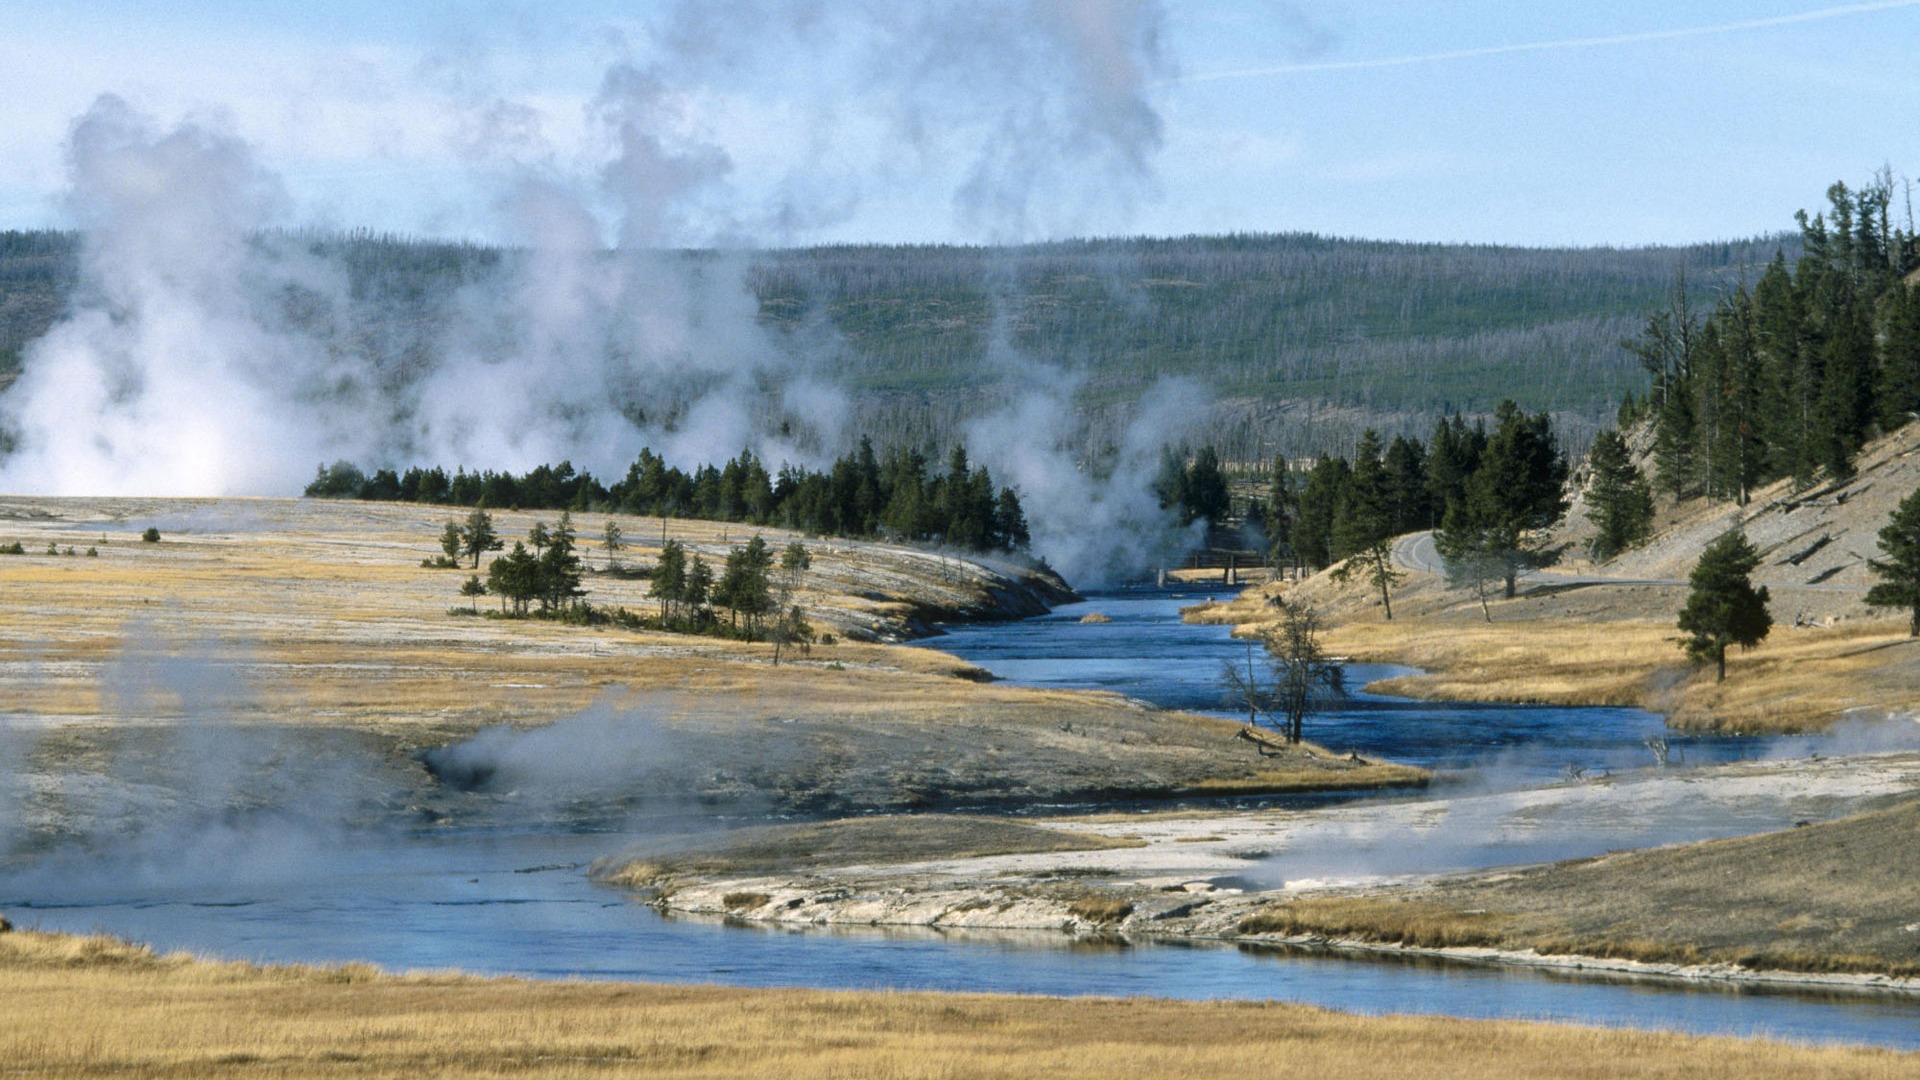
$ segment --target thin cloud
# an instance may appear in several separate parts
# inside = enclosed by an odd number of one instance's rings
[[[1267,67],[1196,73],[1170,81],[1180,83],[1195,83],[1335,71],[1378,69],[1523,53],[1620,46],[1787,26],[1920,6],[1920,0],[1879,0],[1875,2],[1851,4],[1780,16],[1682,28],[1511,44],[1391,57],[1289,64]]]

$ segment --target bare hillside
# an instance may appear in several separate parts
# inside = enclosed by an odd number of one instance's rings
[[[1796,491],[1787,479],[1757,490],[1745,508],[1721,501],[1694,500],[1662,507],[1654,540],[1595,567],[1581,555],[1594,530],[1585,518],[1586,504],[1577,496],[1556,537],[1567,545],[1561,572],[1627,579],[1684,581],[1708,543],[1736,525],[1759,550],[1763,561],[1753,577],[1774,592],[1773,612],[1777,622],[1854,620],[1887,616],[1866,610],[1860,599],[1875,580],[1866,563],[1880,556],[1877,535],[1899,502],[1920,487],[1920,424],[1911,424],[1869,445],[1857,461],[1858,473],[1849,481]]]

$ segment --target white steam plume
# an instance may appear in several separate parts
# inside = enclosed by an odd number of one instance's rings
[[[1162,128],[1150,94],[1169,72],[1159,44],[1163,14],[1155,0],[942,0],[916,5],[805,0],[681,3],[606,72],[586,111],[586,146],[560,146],[553,133],[578,129],[539,105],[493,96],[471,70],[447,79],[462,153],[505,192],[499,207],[518,248],[447,301],[446,331],[410,346],[367,347],[387,312],[351,289],[346,265],[283,233],[289,202],[275,177],[225,125],[194,119],[168,128],[105,96],[72,127],[70,209],[85,231],[80,286],[68,315],[25,353],[23,377],[0,400],[0,427],[17,447],[0,466],[0,488],[56,494],[292,494],[325,462],[519,469],[564,459],[603,474],[619,472],[645,444],[683,465],[723,459],[749,446],[770,462],[816,463],[848,446],[848,398],[824,373],[839,343],[810,332],[781,343],[764,327],[748,279],[754,242],[784,241],[896,193],[895,181],[947,183],[957,219],[978,236],[1006,242],[1112,220],[1149,192]],[[1136,555],[1156,545],[1157,513],[1142,494],[1167,409],[1150,403],[1098,479],[1079,473],[1070,445],[1071,379],[1003,365],[999,396],[1018,402],[970,434],[983,459],[1026,492],[1040,551],[1063,565],[1099,574],[1124,554],[1090,538],[1116,528]],[[762,104],[732,76],[748,67],[781,101],[786,141],[803,148],[785,176],[741,175],[770,129],[732,122]]]
[[[164,134],[122,100],[104,96],[72,126],[70,210],[85,227],[80,286],[73,312],[27,350],[22,378],[4,399],[4,421],[19,443],[0,476],[8,490],[49,493],[210,495],[282,489],[319,459],[357,445],[357,373],[342,369],[309,337],[274,331],[260,306],[277,291],[308,287],[325,271],[296,260],[272,261],[250,239],[284,210],[284,194],[242,141],[214,125],[189,121]]]
[[[1204,416],[1207,398],[1193,383],[1163,379],[1144,396],[1116,446],[1095,465],[1085,458],[1085,421],[1078,416],[1073,399],[1081,379],[1070,373],[1032,361],[1020,397],[1001,410],[969,422],[964,435],[974,457],[986,464],[998,481],[1016,487],[1030,511],[1033,550],[1069,580],[1083,587],[1107,585],[1161,564],[1187,548],[1197,538],[1161,506],[1151,486],[1160,465],[1162,448],[1180,437],[1186,427]]]

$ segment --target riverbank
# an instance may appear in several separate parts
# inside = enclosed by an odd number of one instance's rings
[[[1920,803],[1920,753],[1904,752],[1667,770],[1536,788],[1300,810],[1190,812],[1048,820],[1028,828],[1105,843],[1073,849],[1063,842],[983,855],[962,853],[963,830],[952,833],[952,849],[934,855],[949,825],[929,821],[916,851],[873,843],[812,863],[737,857],[723,846],[633,856],[601,867],[609,880],[647,892],[663,911],[790,925],[912,925],[950,930],[1011,929],[1303,944],[1676,979],[1920,991],[1920,919],[1909,890],[1920,874]],[[1462,871],[1542,863],[1529,870]],[[780,850],[775,837],[758,837],[761,849]],[[890,827],[915,829],[908,817]]]
[[[884,1075],[889,1077],[1014,1076],[1154,1080],[1177,1075],[1289,1075],[1478,1080],[1487,1076],[1597,1078],[1635,1076],[1889,1078],[1920,1069],[1920,1054],[1512,1022],[1399,1016],[1362,1017],[1285,1003],[834,992],[486,979],[454,975],[385,975],[364,966],[265,968],[166,956],[108,940],[15,932],[0,935],[0,997],[9,1003],[7,1023],[0,1026],[0,1060],[29,1073],[68,1076],[151,1074],[206,1076],[586,1076],[643,1074],[664,1077]]]
[[[1565,516],[1543,540],[1560,562],[1523,578],[1510,600],[1495,581],[1485,602],[1471,589],[1447,587],[1437,550],[1419,534],[1396,540],[1392,620],[1387,620],[1377,589],[1356,576],[1343,584],[1326,571],[1293,586],[1277,583],[1249,588],[1236,601],[1195,608],[1193,621],[1233,625],[1248,637],[1276,620],[1272,601],[1284,592],[1319,608],[1328,626],[1322,640],[1328,651],[1358,660],[1418,667],[1421,673],[1381,684],[1380,691],[1423,699],[1632,706],[1662,713],[1677,730],[1755,734],[1819,731],[1847,721],[1918,717],[1911,692],[1920,682],[1920,640],[1909,636],[1905,614],[1864,605],[1867,589],[1878,580],[1867,563],[1880,556],[1878,534],[1900,501],[1920,484],[1920,424],[1910,424],[1866,446],[1847,481],[1800,491],[1784,480],[1755,491],[1747,506],[1709,499],[1661,500],[1653,537],[1603,564],[1583,558],[1594,531],[1578,492]],[[1687,663],[1678,645],[1677,614],[1688,600],[1688,576],[1706,546],[1730,528],[1740,528],[1760,555],[1752,579],[1771,590],[1772,632],[1756,649],[1729,651],[1725,681]]]
[[[1412,572],[1395,594],[1393,620],[1380,616],[1377,593],[1321,575],[1299,585],[1251,587],[1232,601],[1197,605],[1184,614],[1193,623],[1234,626],[1239,636],[1254,636],[1275,619],[1273,599],[1284,593],[1322,608],[1329,620],[1321,641],[1327,652],[1362,662],[1408,666],[1420,671],[1373,685],[1373,691],[1426,700],[1468,700],[1536,704],[1629,706],[1662,713],[1674,729],[1695,732],[1778,734],[1822,731],[1846,720],[1915,719],[1912,687],[1920,684],[1920,640],[1908,637],[1904,621],[1865,614],[1837,621],[1777,624],[1759,649],[1729,651],[1727,679],[1717,683],[1712,670],[1691,667],[1678,646],[1675,615],[1685,602],[1685,586],[1588,582],[1560,586],[1544,575],[1511,600],[1490,601],[1491,622],[1471,595],[1447,588],[1439,575]]]
[[[138,833],[155,820],[210,820],[259,805],[346,806],[356,827],[487,825],[509,815],[568,814],[576,797],[617,816],[644,802],[717,815],[823,815],[1174,796],[1193,791],[1266,792],[1407,786],[1425,782],[1421,771],[1289,751],[1262,754],[1225,721],[1153,708],[1112,694],[1034,690],[992,683],[984,670],[936,651],[888,644],[927,631],[932,621],[1023,617],[1074,595],[1051,573],[1012,562],[762,530],[771,546],[806,543],[814,561],[795,598],[830,641],[776,657],[772,645],[596,626],[472,617],[458,590],[472,570],[429,568],[449,507],[288,499],[51,499],[0,497],[0,541],[18,540],[28,554],[1,557],[0,734],[11,768],[0,789],[32,804],[13,818],[51,835]],[[626,543],[610,553],[595,539],[605,524],[598,513],[576,519],[594,606],[652,610],[646,576],[664,536],[717,564],[753,531],[717,523],[614,517]],[[500,798],[516,787],[497,766],[532,731],[550,733],[523,753],[555,797],[537,805]],[[419,763],[486,733],[479,759],[460,776],[427,773]],[[554,515],[497,511],[495,529],[509,540]],[[289,758],[326,789],[291,791],[273,776]],[[191,752],[215,728],[221,754]],[[154,771],[185,781],[171,787],[145,782]]]

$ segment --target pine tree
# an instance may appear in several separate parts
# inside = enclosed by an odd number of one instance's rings
[[[1716,681],[1724,681],[1726,671],[1726,648],[1734,644],[1750,649],[1766,638],[1773,622],[1766,608],[1770,597],[1766,586],[1754,587],[1749,576],[1759,562],[1758,552],[1737,528],[1724,534],[1706,548],[1690,577],[1691,592],[1678,620],[1679,629],[1688,635],[1680,644],[1696,664],[1714,663],[1717,667]]]
[[[1842,480],[1853,475],[1852,458],[1869,437],[1874,416],[1873,385],[1874,337],[1867,300],[1850,292],[1837,299],[1827,327],[1819,402],[1821,461],[1829,476]]]
[[[464,535],[458,522],[448,521],[440,539],[442,549],[445,554],[446,565],[456,565],[464,547]]]
[[[469,598],[468,614],[477,614],[477,598],[488,593],[488,589],[476,574],[470,576],[460,589],[460,595]]]
[[[543,612],[552,612],[565,609],[586,594],[581,587],[584,573],[582,563],[576,551],[576,536],[569,511],[563,511],[551,533],[545,531],[543,523],[536,523],[534,533],[545,533],[545,543],[538,555],[539,601]]]
[[[463,531],[463,551],[473,558],[472,568],[477,569],[481,555],[487,552],[503,549],[504,543],[495,533],[491,517],[483,506],[476,506],[468,516]]]
[[[687,608],[689,620],[696,629],[704,627],[711,617],[710,604],[714,590],[714,578],[711,568],[701,555],[696,554],[692,557],[687,573],[685,588],[682,599]]]
[[[602,535],[602,544],[606,555],[608,571],[618,568],[618,552],[624,547],[622,530],[615,520],[609,518],[604,525]]]
[[[1605,561],[1646,539],[1651,530],[1653,507],[1651,491],[1644,477],[1633,464],[1625,441],[1616,431],[1606,430],[1597,435],[1589,457],[1590,480],[1587,495],[1587,518],[1600,530],[1590,544],[1590,553],[1596,561]]]
[[[1182,509],[1183,525],[1202,519],[1211,525],[1223,522],[1230,512],[1230,496],[1217,451],[1210,445],[1202,447],[1187,470]]]
[[[1392,532],[1397,535],[1434,527],[1437,523],[1435,509],[1427,482],[1428,464],[1426,450],[1419,440],[1396,435],[1386,452],[1384,459],[1389,504],[1393,518]]]
[[[539,561],[521,541],[516,541],[508,554],[489,563],[488,590],[502,598],[503,610],[510,602],[513,615],[526,615],[529,604],[540,596]]]
[[[1881,343],[1876,396],[1881,429],[1890,432],[1920,417],[1920,289],[1902,284],[1894,287],[1886,299],[1884,327]]]
[[[1448,506],[1464,499],[1468,482],[1477,469],[1487,441],[1484,423],[1478,421],[1469,429],[1462,416],[1455,414],[1452,418],[1438,421],[1428,448],[1427,463],[1429,495],[1436,518],[1444,516]]]
[[[1449,565],[1449,576],[1458,583],[1463,579],[1479,583],[1492,573],[1504,582],[1504,596],[1515,597],[1519,572],[1550,563],[1554,554],[1542,545],[1543,532],[1563,516],[1566,506],[1563,490],[1569,468],[1546,413],[1527,415],[1511,400],[1501,402],[1496,411],[1496,425],[1463,498],[1450,505],[1435,543]]]
[[[1011,487],[1002,487],[997,498],[993,518],[997,547],[1010,552],[1022,551],[1029,546],[1031,539],[1029,527],[1017,494]]]
[[[1299,561],[1293,534],[1299,513],[1299,501],[1292,470],[1284,457],[1277,457],[1274,463],[1272,481],[1262,515],[1266,537],[1269,545],[1269,563],[1277,569],[1290,564],[1297,565]]]
[[[1800,487],[1810,483],[1817,462],[1815,418],[1818,378],[1810,366],[1808,338],[1801,298],[1783,257],[1778,252],[1753,292],[1760,369],[1759,439],[1766,449],[1763,477],[1793,476]]]
[[[660,602],[660,620],[663,627],[670,626],[674,617],[675,607],[686,598],[688,579],[687,557],[684,545],[678,540],[669,539],[663,546],[649,585],[648,596]]]
[[[1879,531],[1878,541],[1886,560],[1869,560],[1869,567],[1881,580],[1871,587],[1865,601],[1872,607],[1905,608],[1910,614],[1910,636],[1920,637],[1920,491],[1916,491],[1901,501],[1891,515],[1889,523]]]
[[[1299,518],[1294,533],[1296,555],[1307,565],[1316,568],[1326,567],[1334,561],[1332,540],[1335,513],[1343,492],[1350,480],[1351,469],[1345,458],[1322,455],[1309,474],[1299,496]]]
[[[773,563],[771,554],[763,538],[755,534],[745,546],[733,548],[727,557],[720,580],[714,591],[714,600],[732,610],[735,627],[744,619],[744,632],[747,640],[754,640],[764,617],[774,609],[774,600],[769,573]]]
[[[1359,573],[1379,590],[1387,620],[1392,620],[1390,589],[1402,576],[1394,570],[1391,557],[1394,517],[1389,503],[1388,476],[1380,454],[1380,440],[1375,430],[1365,430],[1355,453],[1348,482],[1336,504],[1331,538],[1333,558],[1347,561],[1337,574],[1341,582]]]

